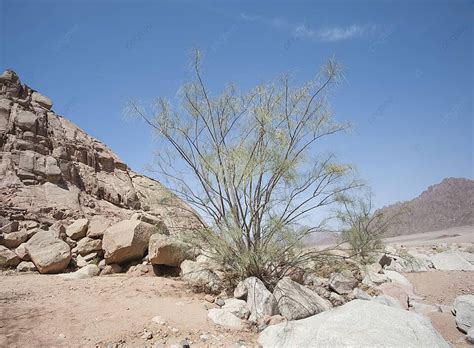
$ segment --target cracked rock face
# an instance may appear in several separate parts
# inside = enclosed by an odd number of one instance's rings
[[[7,70],[0,77],[0,215],[10,220],[30,220],[42,222],[50,225],[58,220],[71,219],[101,215],[117,220],[126,219],[138,211],[145,211],[165,223],[171,234],[198,226],[199,220],[191,209],[157,181],[133,172],[128,166],[103,143],[90,136],[68,120],[53,111],[53,102],[47,97],[23,84],[13,71]]]

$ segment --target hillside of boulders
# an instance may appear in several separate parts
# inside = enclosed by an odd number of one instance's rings
[[[440,183],[429,187],[416,198],[410,201],[397,203],[380,209],[375,213],[382,213],[386,216],[397,216],[397,223],[390,226],[385,233],[385,237],[389,237],[433,231],[462,226],[474,226],[474,181],[466,178],[446,178]]]

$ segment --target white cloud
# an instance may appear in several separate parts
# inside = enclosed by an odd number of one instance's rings
[[[368,33],[370,28],[366,26],[362,27],[363,26],[354,25],[347,27],[328,27],[317,30],[313,30],[307,27],[303,24],[298,26],[294,30],[294,35],[299,38],[306,38],[317,41],[329,42],[333,42],[357,38],[362,36]]]
[[[283,19],[275,17],[273,18],[269,18],[253,14],[241,13],[240,18],[247,21],[259,22],[272,27],[289,31],[294,37],[302,39],[307,39],[320,42],[334,42],[346,40],[355,39],[371,33],[375,30],[375,26],[367,26],[353,25],[346,27],[324,27],[316,30],[311,28],[304,24],[299,24],[297,25],[290,23]]]

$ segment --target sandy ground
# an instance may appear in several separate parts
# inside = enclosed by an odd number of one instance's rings
[[[431,272],[407,273],[404,274],[414,286],[416,294],[424,298],[420,302],[432,304],[439,304],[451,306],[457,296],[468,294],[474,294],[474,272],[452,271],[429,271]],[[428,315],[433,325],[453,347],[468,347],[469,343],[465,339],[465,335],[456,328],[455,319],[451,313],[432,313]]]
[[[464,226],[460,227],[457,227],[436,231],[393,237],[384,239],[384,243],[398,245],[402,244],[406,246],[429,246],[434,244],[453,243],[474,243],[474,226]]]
[[[256,333],[233,331],[218,327],[208,321],[205,306],[213,306],[202,299],[204,295],[197,295],[186,291],[184,285],[180,281],[158,277],[130,277],[123,275],[118,275],[79,280],[65,280],[56,276],[26,274],[0,277],[0,347],[19,346],[23,347],[36,346],[106,346],[110,343],[122,342],[129,346],[140,346],[156,344],[172,345],[186,339],[192,342],[192,346],[253,346],[256,341]],[[150,321],[154,316],[160,316],[167,322],[163,325]],[[153,338],[149,340],[141,337],[145,329],[153,333]]]

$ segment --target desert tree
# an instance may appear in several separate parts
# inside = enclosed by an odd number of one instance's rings
[[[336,215],[342,230],[341,236],[342,242],[348,246],[352,257],[358,258],[364,263],[369,263],[376,252],[380,252],[384,250],[383,238],[386,234],[389,228],[399,223],[399,218],[405,213],[407,209],[404,205],[394,213],[386,214],[381,210],[375,210],[373,204],[373,197],[371,191],[366,191],[364,195],[357,197],[349,197],[347,196],[340,200],[339,208]]]
[[[289,76],[285,75],[269,83],[259,85],[247,92],[241,92],[233,85],[229,85],[218,95],[211,94],[204,81],[201,68],[201,54],[197,49],[193,55],[191,65],[192,78],[179,89],[176,104],[165,98],[158,98],[150,107],[135,101],[129,103],[129,111],[142,118],[155,130],[159,150],[155,170],[179,196],[188,202],[204,217],[207,226],[187,236],[211,257],[233,269],[238,277],[257,276],[268,284],[285,275],[295,264],[312,256],[301,250],[302,242],[311,234],[321,230],[322,223],[308,227],[304,220],[317,209],[334,204],[348,191],[359,186],[350,165],[338,163],[334,155],[317,149],[325,138],[347,129],[349,124],[337,123],[332,116],[328,101],[331,91],[341,80],[341,67],[331,58],[313,80],[294,87]]]

